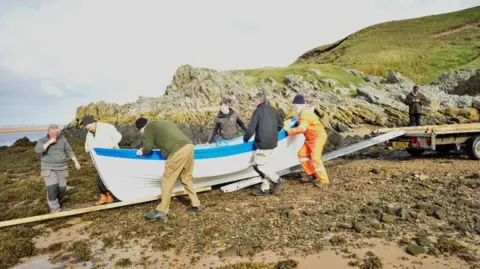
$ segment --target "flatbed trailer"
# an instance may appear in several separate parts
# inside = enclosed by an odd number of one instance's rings
[[[374,135],[379,135],[394,131],[400,130],[406,132],[401,136],[395,137],[385,142],[385,144],[396,149],[403,149],[413,156],[417,156],[422,154],[426,151],[435,151],[447,153],[453,150],[463,150],[467,156],[474,160],[480,160],[480,123],[472,123],[470,124],[436,125],[410,127],[392,128],[382,128],[374,131]]]

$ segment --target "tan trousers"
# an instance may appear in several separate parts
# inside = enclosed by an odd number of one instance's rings
[[[274,151],[271,149],[267,150],[257,149],[254,153],[254,162],[253,167],[255,171],[259,174],[262,179],[262,183],[261,186],[262,191],[266,191],[270,190],[270,181],[274,183],[278,183],[279,177],[276,173],[276,172],[266,168],[267,162],[268,164],[268,159]]]
[[[182,148],[173,155],[167,158],[165,170],[162,179],[162,196],[161,203],[157,206],[156,210],[167,215],[169,211],[172,193],[174,186],[179,175],[181,176],[181,182],[191,201],[192,206],[200,206],[200,202],[196,194],[192,181],[192,175],[194,164],[194,148],[192,144],[188,144]]]

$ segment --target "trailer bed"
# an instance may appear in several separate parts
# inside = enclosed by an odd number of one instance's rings
[[[471,123],[469,124],[435,125],[408,127],[390,128],[381,128],[373,131],[373,135],[379,135],[395,131],[401,131],[405,132],[404,135],[395,138],[386,142],[386,144],[398,149],[404,149],[412,155],[420,155],[427,150],[433,150],[445,153],[455,149],[459,150],[463,149],[470,158],[476,160],[480,159],[480,123]]]

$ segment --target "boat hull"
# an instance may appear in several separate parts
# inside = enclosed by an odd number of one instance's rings
[[[164,172],[166,159],[157,149],[151,154],[140,157],[136,156],[136,149],[114,149],[94,148],[91,155],[98,172],[107,188],[121,201],[132,201],[161,194],[161,179]],[[224,145],[206,144],[194,146],[194,159],[193,183],[195,188],[213,186],[233,182],[258,176],[252,167],[254,149],[253,138],[245,144],[239,137]],[[278,136],[278,145],[273,151],[266,166],[273,171],[279,171],[299,164],[297,153],[304,142],[304,135],[288,136],[283,129]],[[173,191],[183,191],[183,186],[178,179]]]

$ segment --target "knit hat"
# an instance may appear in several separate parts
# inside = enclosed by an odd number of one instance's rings
[[[293,104],[306,104],[305,101],[304,96],[300,94],[298,94],[294,97]]]
[[[139,130],[141,129],[147,124],[148,120],[146,118],[140,117],[142,118],[138,118],[135,123],[137,129]]]
[[[89,125],[90,124],[95,122],[94,118],[91,116],[84,116],[82,120],[82,125],[85,126]]]

